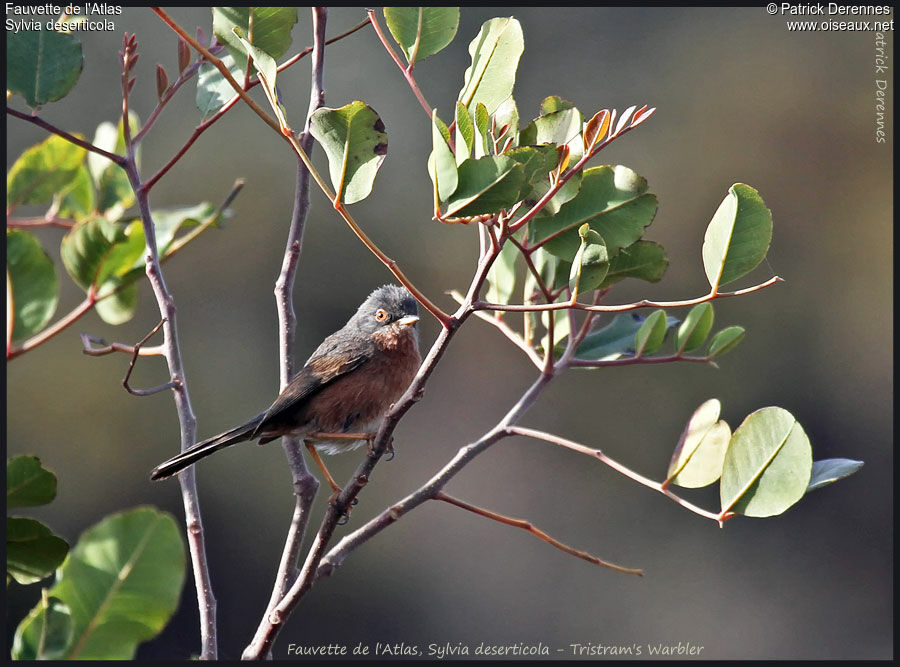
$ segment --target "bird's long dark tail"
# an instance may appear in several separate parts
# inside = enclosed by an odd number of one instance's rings
[[[199,460],[221,449],[253,438],[257,427],[261,422],[265,414],[263,413],[242,425],[199,443],[155,467],[151,473],[151,480],[158,480],[167,478],[175,474]]]

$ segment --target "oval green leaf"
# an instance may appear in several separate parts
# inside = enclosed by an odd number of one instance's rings
[[[756,190],[747,185],[738,183],[732,186],[713,217],[706,231],[702,251],[703,262],[708,280],[714,291],[720,286],[733,282],[753,270],[766,256],[772,237],[773,217]]]
[[[731,430],[726,422],[719,420],[721,405],[718,399],[710,399],[702,404],[694,413],[682,433],[674,451],[668,470],[667,479],[673,483],[686,488],[699,488],[713,483],[721,477],[724,459],[731,437]]]
[[[231,85],[216,67],[210,63],[204,62],[198,70],[196,104],[204,119],[217,111],[237,94]],[[221,59],[234,79],[240,81],[246,69],[246,55],[244,69],[239,65],[231,53],[225,53]]]
[[[482,158],[465,160],[458,168],[458,186],[447,201],[446,216],[466,216],[482,214],[495,213],[516,203],[524,182],[524,168],[514,160],[504,156],[487,156]]]
[[[456,109],[455,145],[456,153],[455,157],[457,165],[471,157],[475,142],[475,127],[471,116],[467,108],[460,102],[456,102]]]
[[[609,260],[606,246],[602,237],[585,224],[579,230],[581,245],[573,260],[569,278],[569,287],[572,292],[572,298],[576,298],[579,293],[592,291],[598,288],[605,278],[609,268]]]
[[[864,465],[863,461],[841,458],[814,461],[812,465],[812,471],[810,481],[807,489],[807,493],[849,476],[858,471]]]
[[[581,242],[576,230],[585,222],[604,239],[611,258],[615,257],[621,249],[630,246],[642,236],[645,227],[651,224],[658,207],[656,196],[647,192],[647,181],[629,169],[620,165],[598,167],[584,170],[580,191],[575,197],[563,205],[553,217],[535,219],[531,226],[533,238],[537,242],[552,236],[543,246],[550,252],[564,259],[573,258]]]
[[[736,325],[721,330],[715,334],[710,343],[707,354],[711,358],[722,355],[737,346],[741,341],[745,334],[744,328]]]
[[[160,632],[176,609],[185,577],[185,552],[179,528],[172,516],[147,506],[112,515],[84,532],[58,572],[57,582],[49,592],[71,608],[74,640],[66,654],[66,659],[133,659],[138,644],[152,638]]]
[[[35,108],[46,103],[58,100],[65,96],[76,84],[83,68],[83,57],[81,42],[71,34],[46,30],[7,31],[6,62],[7,90],[23,96],[28,105]]]
[[[589,360],[609,360],[616,359],[627,353],[632,352],[636,334],[645,321],[644,317],[634,313],[622,313],[615,316],[613,320],[605,326],[588,334],[577,348],[576,353],[577,358]]]
[[[37,506],[49,503],[56,497],[57,479],[53,473],[43,468],[39,459],[33,456],[21,455],[10,459],[7,464],[7,509],[31,506]]]
[[[70,608],[57,598],[49,597],[33,609],[19,625],[15,633],[11,655],[14,660],[53,660],[62,658],[72,642],[73,632]]]
[[[611,259],[609,270],[601,288],[609,287],[626,278],[635,278],[651,282],[658,282],[663,276],[668,266],[668,261],[664,247],[652,241],[639,240],[627,247],[622,249]]]
[[[51,319],[57,307],[59,292],[58,279],[53,261],[45,252],[37,239],[25,230],[7,230],[7,275],[12,296],[13,316],[13,341],[28,337],[43,329]]]
[[[413,65],[438,52],[450,44],[456,34],[460,18],[460,11],[458,7],[384,7],[383,12],[387,25],[392,35],[400,46],[408,62]]]
[[[519,135],[519,145],[531,145],[552,144],[557,146],[568,145],[570,149],[569,159],[571,164],[575,164],[583,154],[582,126],[583,122],[583,116],[577,108],[571,106],[561,107],[556,110],[539,117],[523,128]]]
[[[635,336],[634,344],[635,356],[639,357],[645,354],[651,354],[658,350],[664,340],[667,330],[667,321],[665,311],[660,308],[649,315],[638,330]]]
[[[87,155],[87,164],[96,188],[96,210],[110,220],[118,220],[128,208],[134,204],[135,196],[125,170],[99,154],[91,152]],[[123,125],[121,119],[116,126],[109,122],[102,122],[96,129],[93,143],[103,149],[121,155],[125,152]],[[130,133],[133,137],[140,129],[140,121],[137,115],[130,111],[129,116]],[[135,158],[139,165],[140,151],[138,150]]]
[[[710,302],[704,302],[693,307],[686,317],[676,333],[675,340],[675,349],[678,354],[691,351],[700,347],[706,339],[711,329],[714,318],[714,311]]]
[[[38,204],[50,202],[54,196],[72,186],[77,178],[84,162],[87,151],[57,135],[52,135],[42,142],[27,149],[18,157],[7,174],[7,209],[10,210],[19,205],[26,204]]]
[[[237,26],[250,43],[276,60],[287,51],[291,43],[291,31],[297,20],[297,7],[213,7],[212,11],[213,15],[213,31],[218,41],[224,44],[234,59],[240,72],[245,72],[248,60],[246,50],[233,30]]]
[[[432,117],[432,140],[433,148],[428,160],[428,171],[433,183],[436,202],[445,202],[457,188],[458,184],[457,162],[449,146],[449,130],[437,115],[436,109]],[[461,151],[461,146],[457,143],[457,151]]]
[[[310,130],[315,139],[322,145],[328,159],[331,180],[338,200],[346,204],[352,204],[366,198],[371,193],[377,173],[387,153],[388,141],[383,122],[374,110],[361,101],[356,101],[336,109],[321,107],[313,113],[310,120]]]
[[[519,255],[518,248],[511,242],[506,242],[502,248],[487,275],[488,289],[486,293],[487,302],[505,304],[509,302],[515,288],[516,278],[516,261]]]
[[[463,86],[457,99],[472,110],[478,102],[484,104],[489,114],[493,113],[512,94],[518,63],[524,49],[524,41],[521,26],[515,18],[493,18],[483,24],[479,33],[469,46],[472,63],[465,73]]]
[[[751,413],[734,433],[725,456],[720,487],[722,512],[729,511],[754,517],[763,517],[781,514],[804,495],[810,482],[812,465],[811,445],[802,427],[788,411],[778,407],[766,407]]]
[[[68,544],[61,538],[53,534],[49,528],[35,520],[16,517],[6,517],[7,574],[21,584],[28,585],[49,577],[64,560],[68,551]]]

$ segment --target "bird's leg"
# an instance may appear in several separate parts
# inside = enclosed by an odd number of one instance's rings
[[[309,440],[304,440],[304,443],[314,460],[322,472],[333,491],[332,495],[329,499],[329,503],[333,503],[342,490],[337,484],[328,470],[313,443]]]

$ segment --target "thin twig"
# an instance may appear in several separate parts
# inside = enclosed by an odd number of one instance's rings
[[[522,337],[501,319],[493,317],[482,311],[476,311],[472,314],[490,324],[496,328],[522,351],[536,367],[540,371],[543,367],[543,361],[537,354],[531,346],[526,344]],[[447,293],[460,304],[464,303],[464,297],[457,290],[453,290]]]
[[[172,380],[162,385],[149,389],[134,389],[129,385],[129,381],[138,357],[142,351],[142,347],[165,323],[167,319],[163,318],[148,334],[132,347],[131,353],[132,355],[126,374],[122,382],[125,389],[133,395],[142,396],[148,396],[177,386],[179,380]],[[165,355],[165,349],[161,346],[155,346],[155,354],[160,355]],[[114,349],[116,344],[109,346]]]
[[[724,516],[703,509],[683,499],[667,489],[662,484],[645,477],[633,471],[602,453],[602,451],[549,433],[533,429],[516,426],[509,426],[505,431],[511,435],[518,435],[546,441],[598,459],[605,464],[629,478],[666,496],[678,504],[703,517],[715,521],[720,524],[735,515],[729,514]]]
[[[91,290],[83,301],[69,313],[54,323],[17,346],[8,346],[6,355],[8,361],[42,344],[64,330],[93,309],[98,299],[95,292]]]
[[[310,176],[302,161],[298,159],[294,206],[280,274],[275,287],[276,307],[279,319],[279,360],[281,389],[285,387],[294,376],[294,365],[296,354],[296,317],[293,307],[293,289],[301,252],[305,225],[309,210],[309,196]],[[311,507],[319,486],[318,480],[309,472],[302,454],[302,439],[295,437],[284,437],[283,447],[290,466],[296,502],[272,592],[263,617],[263,624],[299,575],[298,560],[303,538],[310,518]],[[311,64],[311,88],[305,130],[298,141],[307,153],[311,154],[314,143],[308,128],[312,114],[324,104],[325,93],[324,82],[324,37],[327,20],[327,8],[312,8],[314,48]],[[253,642],[246,648],[252,651]]]
[[[45,227],[56,227],[66,229],[70,229],[75,226],[76,222],[75,220],[57,218],[55,217],[48,218],[44,216],[26,218],[9,218],[7,221],[7,228],[14,228]]]
[[[374,10],[368,8],[367,13],[369,20],[372,24],[378,37],[382,44],[399,68],[414,94],[431,122],[432,116],[432,109],[425,98],[418,85],[412,73],[414,65],[414,58],[408,67],[404,65],[389,43],[376,18]]]
[[[129,131],[124,133],[125,145],[125,157],[123,166],[135,195],[145,235],[146,251],[145,270],[157,303],[163,325],[165,355],[172,384],[172,391],[181,428],[181,451],[191,447],[196,442],[196,419],[191,405],[178,338],[175,302],[164,280],[156,239],[156,233],[147,191],[143,186],[135,157],[136,150]],[[216,602],[212,589],[194,468],[190,467],[178,475],[185,515],[187,538],[198,602],[201,640],[201,659],[215,660],[218,653],[216,617]],[[123,71],[123,125],[128,128],[128,95],[130,87],[127,71]],[[123,70],[127,70],[128,59],[123,53]]]
[[[8,114],[38,126],[53,134],[60,136],[70,142],[87,150],[103,156],[120,166],[124,166],[125,161],[124,157],[107,151],[91,143],[62,130],[38,117],[26,114],[11,108],[7,106],[6,111]]]
[[[759,291],[773,285],[785,281],[780,276],[774,276],[766,281],[757,285],[732,292],[712,292],[698,298],[678,301],[661,301],[643,300],[627,304],[611,305],[588,305],[570,301],[542,304],[497,304],[480,301],[473,303],[472,307],[476,310],[487,310],[517,312],[535,312],[561,310],[570,308],[592,312],[621,312],[651,307],[656,308],[670,308],[691,306],[721,298],[735,297]]]
[[[644,572],[640,569],[629,568],[605,561],[584,551],[578,550],[557,540],[539,529],[528,521],[499,514],[478,506],[473,505],[440,491],[435,495],[435,499],[448,503],[489,519],[508,525],[522,529],[557,548],[567,553],[592,563],[621,573],[642,576]]]

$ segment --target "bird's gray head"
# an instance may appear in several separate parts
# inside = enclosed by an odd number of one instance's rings
[[[371,335],[377,332],[386,332],[390,329],[395,335],[405,330],[415,331],[415,325],[418,320],[418,303],[407,289],[396,285],[388,284],[374,290],[360,306],[351,320],[355,329],[366,335]]]

